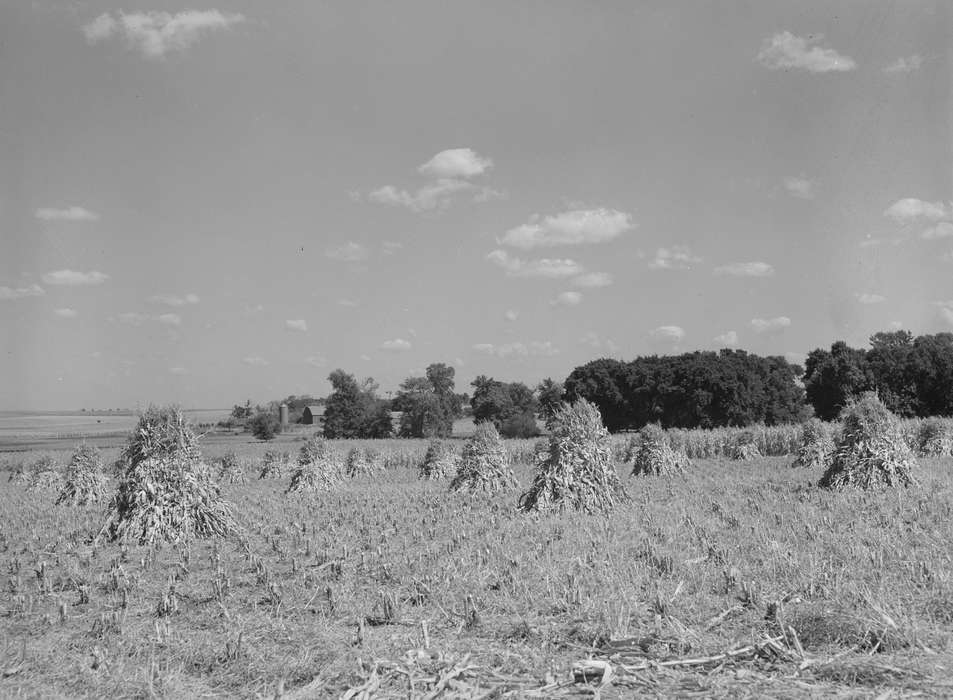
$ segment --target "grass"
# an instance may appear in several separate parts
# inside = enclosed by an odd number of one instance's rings
[[[133,544],[89,544],[103,522],[102,505],[52,507],[53,493],[0,481],[0,566],[7,574],[0,596],[0,695],[46,697],[231,697],[336,696],[362,686],[372,695],[424,696],[442,681],[459,694],[539,692],[544,698],[579,692],[587,671],[572,668],[588,659],[610,663],[615,678],[602,695],[805,696],[879,697],[885,689],[938,696],[953,694],[953,563],[948,554],[953,535],[953,460],[921,459],[921,486],[893,491],[830,491],[815,487],[821,469],[789,469],[790,456],[744,461],[694,459],[683,480],[628,476],[620,464],[619,474],[632,499],[605,517],[573,512],[525,515],[516,512],[517,495],[531,482],[532,442],[507,442],[509,453],[529,456],[514,466],[520,485],[494,494],[448,493],[446,482],[419,480],[415,471],[427,442],[394,441],[377,445],[389,467],[373,476],[358,476],[303,499],[284,496],[290,478],[257,480],[257,462],[272,445],[215,446],[204,452],[210,462],[234,449],[249,471],[248,483],[223,484],[223,496],[232,504],[244,536],[154,549]],[[334,444],[340,455],[363,442]],[[715,660],[692,667],[679,663],[707,657]],[[737,661],[718,657],[738,648]],[[404,464],[394,456],[401,449],[409,454]],[[103,450],[108,465],[118,451]],[[63,464],[70,450],[54,455]]]

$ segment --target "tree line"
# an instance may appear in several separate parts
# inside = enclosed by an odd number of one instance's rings
[[[669,356],[643,356],[630,361],[602,358],[574,368],[563,384],[548,378],[533,388],[521,382],[505,382],[481,374],[471,384],[472,394],[456,393],[454,368],[441,362],[428,365],[424,375],[405,378],[392,400],[381,398],[374,379],[359,380],[339,368],[328,376],[333,392],[324,399],[292,396],[285,399],[294,420],[308,403],[324,402],[323,433],[327,438],[444,437],[451,435],[454,421],[469,413],[476,423],[492,422],[505,437],[534,437],[539,433],[538,420],[548,422],[561,402],[585,398],[597,406],[608,430],[638,429],[649,423],[682,428],[708,428],[799,422],[813,415],[825,420],[833,420],[852,397],[875,390],[890,410],[902,416],[953,415],[953,332],[915,337],[906,330],[873,334],[869,349],[856,349],[839,340],[828,350],[816,349],[807,356],[804,368],[779,356],[760,356],[741,350],[701,351]],[[271,402],[266,409],[236,406],[233,415],[264,422],[263,413],[273,415],[279,402]],[[391,411],[400,412],[396,425]]]

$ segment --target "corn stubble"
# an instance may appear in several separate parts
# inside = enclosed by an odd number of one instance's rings
[[[556,412],[547,450],[538,450],[536,458],[536,471],[532,485],[519,499],[519,509],[523,511],[547,511],[571,508],[591,513],[608,513],[627,496],[613,465],[610,437],[602,422],[598,409],[586,400],[581,399],[572,405],[563,405]]]
[[[916,460],[901,432],[898,419],[891,413],[874,393],[869,392],[846,406],[841,414],[842,426],[819,486],[836,489],[851,486],[857,486],[866,489],[915,485]]]
[[[177,543],[187,542],[196,537],[227,536],[235,532],[237,527],[230,505],[220,498],[219,489],[197,447],[197,438],[178,407],[155,408],[151,406],[140,418],[138,426],[118,459],[119,485],[107,508],[107,520],[99,535],[112,540],[135,541],[141,544]]]

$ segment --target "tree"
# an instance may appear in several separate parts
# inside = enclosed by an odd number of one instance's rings
[[[552,378],[547,378],[538,384],[536,390],[537,398],[541,416],[544,420],[547,428],[551,429],[553,424],[554,417],[556,412],[562,404],[565,391],[562,384],[553,380]]]
[[[865,350],[850,348],[844,341],[837,341],[831,347],[830,352],[818,349],[809,354],[805,364],[804,382],[807,398],[814,408],[816,415],[823,420],[833,420],[850,399],[875,388],[873,380],[866,362],[866,354]]]
[[[426,377],[410,377],[403,381],[397,396],[394,401],[395,409],[402,411],[399,434],[406,437],[445,437],[451,434],[454,420],[462,414],[462,405],[460,396],[454,393],[454,368],[443,363],[433,363],[426,368]]]
[[[333,390],[326,403],[323,419],[323,433],[325,438],[364,438],[389,436],[392,430],[389,408],[385,402],[377,398],[376,393],[379,385],[368,377],[360,386],[354,376],[339,369],[331,373],[328,378]]]
[[[254,437],[260,440],[269,441],[275,438],[281,431],[282,427],[279,419],[274,413],[262,410],[258,412],[252,417],[248,423],[248,427]]]
[[[538,408],[538,403],[531,389],[521,382],[504,383],[481,374],[470,384],[475,388],[470,402],[475,423],[492,422],[501,433],[508,432],[507,437],[538,435],[535,420],[535,414]]]

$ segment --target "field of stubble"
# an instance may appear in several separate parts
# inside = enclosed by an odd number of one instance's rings
[[[412,462],[423,455],[425,442],[400,441],[409,460],[375,477],[358,477],[327,493],[287,496],[288,479],[257,479],[264,444],[240,444],[248,483],[222,486],[244,530],[243,538],[159,549],[91,543],[103,523],[102,506],[53,507],[54,493],[0,480],[0,697],[529,697],[662,695],[684,697],[953,696],[953,460],[921,460],[921,487],[898,492],[828,492],[814,487],[820,472],[790,469],[791,458],[773,457],[747,462],[696,459],[684,479],[638,478],[620,466],[631,500],[608,518],[575,514],[528,516],[515,512],[518,489],[490,496],[447,493],[447,482],[418,481]],[[214,443],[204,448],[209,461],[221,456],[228,445]],[[524,488],[532,477],[528,464],[515,469]],[[27,462],[39,455],[8,455]]]

